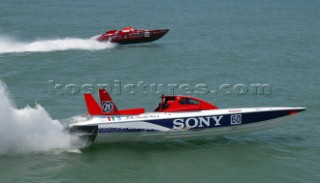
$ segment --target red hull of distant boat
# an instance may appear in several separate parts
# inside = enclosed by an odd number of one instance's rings
[[[169,29],[149,30],[141,30],[129,28],[127,29],[123,29],[119,31],[117,30],[110,30],[101,35],[97,40],[100,41],[109,41],[114,43],[125,44],[143,43],[150,42],[157,40],[164,36],[169,30]]]

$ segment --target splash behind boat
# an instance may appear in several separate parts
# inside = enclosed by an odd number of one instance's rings
[[[95,100],[91,94],[84,94],[84,96],[89,115],[85,121],[80,122],[69,125],[70,131],[75,132],[81,132],[81,135],[87,137],[92,141],[96,143],[103,142],[144,141],[154,141],[176,139],[196,138],[242,132],[255,131],[281,124],[281,121],[289,116],[305,110],[305,107],[270,107],[248,108],[220,109],[213,105],[203,100],[190,96],[162,96],[158,107],[152,112],[145,113],[144,108],[138,108],[119,110],[105,89],[99,89],[100,101],[100,106]]]
[[[100,41],[109,41],[114,43],[125,44],[143,43],[147,42],[151,42],[159,39],[165,35],[169,30],[169,29],[148,30],[143,30],[135,29],[131,27],[126,27],[121,30],[110,30],[101,35],[97,40]]]

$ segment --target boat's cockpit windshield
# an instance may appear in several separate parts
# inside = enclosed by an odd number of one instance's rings
[[[161,111],[168,108],[174,101],[175,99],[174,95],[173,97],[166,97],[161,99],[161,101],[158,106],[154,111],[156,112],[157,111]]]
[[[199,105],[200,103],[201,102],[185,97],[184,97],[180,99],[179,104],[186,105],[190,104],[193,105]]]
[[[207,102],[197,98],[188,96],[162,96],[161,98],[161,102],[160,102],[158,107],[153,111],[158,112],[173,112],[190,111],[209,110],[217,109],[217,107]]]

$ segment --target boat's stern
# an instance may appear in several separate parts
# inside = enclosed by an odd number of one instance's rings
[[[116,30],[111,30],[109,31],[108,31],[103,34],[96,39],[99,41],[109,41],[111,38],[111,36],[116,35],[118,31]]]
[[[70,124],[67,130],[70,134],[78,137],[79,139],[89,143],[95,142],[93,141],[96,139],[98,132],[98,125],[83,125],[85,126],[80,125],[76,125]]]

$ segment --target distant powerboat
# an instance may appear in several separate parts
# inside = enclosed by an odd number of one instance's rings
[[[96,143],[103,142],[145,141],[152,141],[195,138],[243,132],[253,131],[281,124],[281,122],[284,118],[305,110],[307,108],[301,107],[270,107],[248,108],[219,109],[215,106],[203,100],[190,96],[162,96],[158,107],[152,112],[145,113],[144,108],[138,108],[119,110],[111,98],[107,90],[99,89],[100,100],[100,104],[97,103],[91,94],[84,94],[85,100],[89,115],[85,121],[74,123],[69,125],[69,131],[83,137],[87,138]]]
[[[106,32],[97,38],[98,41],[109,41],[114,43],[125,44],[141,43],[150,42],[157,40],[164,36],[169,30],[169,29],[149,30],[143,30],[135,29],[131,27],[126,27],[121,30],[110,30]]]

